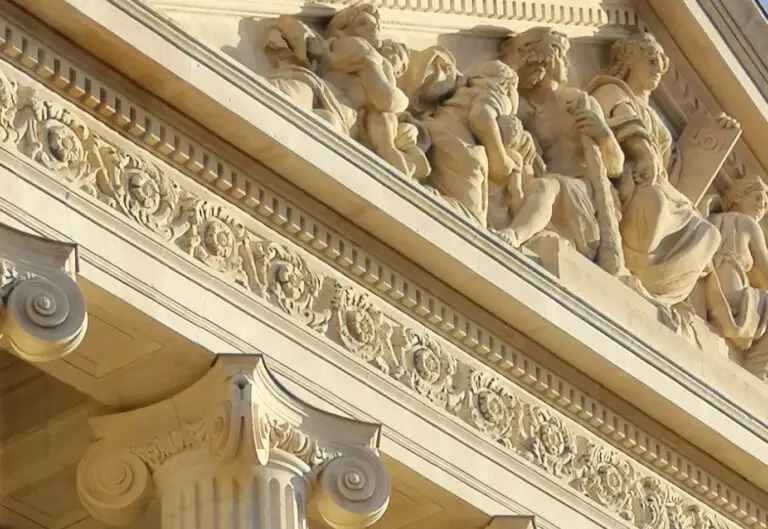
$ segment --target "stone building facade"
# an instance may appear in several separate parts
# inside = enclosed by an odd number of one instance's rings
[[[759,5],[748,0],[377,0],[371,3],[227,0],[0,0],[0,438],[0,526],[4,529],[200,528],[323,529],[567,529],[768,529],[768,253],[764,218],[768,212],[768,102],[768,26]]]

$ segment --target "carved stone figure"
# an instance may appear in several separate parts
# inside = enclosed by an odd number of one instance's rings
[[[745,351],[748,367],[764,378],[768,377],[768,266],[768,249],[763,231],[759,223],[768,211],[768,187],[759,176],[751,175],[734,181],[725,195],[726,211],[710,215],[709,220],[719,229],[722,239],[713,260],[713,272],[704,279],[708,315],[711,322],[723,336],[739,349]]]
[[[509,39],[505,44],[502,54],[503,60],[518,71],[520,78],[520,91],[532,108],[532,112],[523,121],[539,143],[547,170],[547,176],[560,184],[549,228],[567,240],[582,254],[609,272],[620,277],[626,275],[618,230],[618,213],[609,179],[619,177],[624,159],[620,146],[607,126],[600,107],[595,100],[582,91],[566,85],[568,64],[566,57],[569,47],[567,36],[545,27],[530,29]]]
[[[346,103],[358,112],[359,139],[373,149],[377,154],[406,175],[421,178],[427,176],[429,170],[424,153],[420,147],[418,129],[404,114],[409,105],[408,97],[397,85],[397,77],[406,71],[408,64],[408,52],[404,45],[389,41],[382,42],[380,35],[380,20],[377,8],[370,4],[356,4],[338,11],[331,20],[327,29],[326,51],[319,65],[320,75],[342,93]]]
[[[343,135],[352,135],[357,118],[357,112],[352,108],[341,103],[327,83],[316,73],[317,63],[324,53],[324,43],[318,35],[295,17],[289,16],[279,17],[269,34],[265,47],[265,52],[274,71],[266,78],[270,83],[286,95],[298,106],[306,111],[314,113],[329,123]]]
[[[472,68],[459,80],[453,58],[445,49],[433,48],[429,57],[419,57],[419,73],[409,72],[409,86],[413,95],[412,106],[419,109],[431,140],[429,155],[433,170],[429,183],[450,203],[482,226],[496,229],[511,245],[518,246],[545,227],[550,220],[552,203],[557,191],[557,182],[534,179],[534,166],[539,173],[543,172],[543,163],[536,153],[532,139],[515,115],[518,108],[517,75],[510,67],[497,60],[483,62]],[[495,199],[493,208],[490,202],[491,189]]]
[[[517,161],[508,156],[503,141],[499,121],[504,116],[510,116],[515,109],[517,77],[514,71],[499,61],[488,61],[475,66],[465,77],[461,86],[424,121],[432,141],[429,156],[432,167],[431,184],[441,192],[444,196],[477,220],[483,227],[487,226],[489,178],[505,184],[513,170],[518,169]]]
[[[700,215],[689,199],[670,184],[668,172],[672,148],[672,138],[665,124],[649,103],[650,96],[668,67],[669,59],[651,34],[639,34],[613,43],[609,75],[599,75],[589,83],[588,91],[599,103],[615,136],[625,152],[626,162],[620,184],[623,206],[621,231],[627,267],[640,280],[647,291],[662,305],[671,306],[686,300],[718,247],[720,240],[718,230]]]
[[[265,45],[265,51],[273,68],[268,80],[303,109],[310,111],[327,121],[338,131],[359,140],[370,147],[380,156],[406,175],[421,179],[429,174],[430,169],[425,156],[426,137],[405,111],[408,106],[408,98],[397,86],[397,79],[408,67],[409,54],[405,45],[391,41],[380,41],[378,12],[375,7],[367,4],[358,4],[343,9],[334,16],[328,26],[329,39],[324,39],[295,17],[285,16],[277,19]]]

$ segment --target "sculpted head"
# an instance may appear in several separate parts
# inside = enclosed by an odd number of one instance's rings
[[[613,43],[610,50],[610,66],[609,73],[614,76],[625,81],[636,91],[644,91],[649,92],[655,89],[658,85],[662,76],[669,69],[669,59],[655,37],[649,33],[638,33],[638,34],[619,40]]]
[[[566,35],[548,27],[536,27],[525,31],[508,39],[502,47],[502,58],[505,63],[515,69],[519,76],[521,89],[527,91],[532,89],[545,80],[550,80],[556,83],[565,83],[568,78],[568,63],[567,54],[570,47],[570,43]]]
[[[328,35],[332,37],[337,36],[345,36],[358,37],[367,41],[378,50],[381,45],[380,30],[381,32],[380,17],[378,10],[374,5],[365,3],[358,3],[347,7],[337,12],[332,18],[327,28]]]
[[[737,211],[747,215],[759,221],[768,213],[768,186],[762,178],[755,174],[750,174],[734,181],[725,196],[726,204],[729,211]]]
[[[496,90],[500,89],[511,101],[514,111],[516,111],[519,103],[519,98],[517,90],[519,79],[518,74],[511,67],[499,60],[492,60],[479,63],[468,70],[465,74],[465,82],[468,87],[486,87],[490,89]]]

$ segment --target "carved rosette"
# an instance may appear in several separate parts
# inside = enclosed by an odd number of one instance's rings
[[[557,477],[570,477],[574,475],[574,463],[577,449],[573,435],[558,415],[539,407],[531,407],[526,416],[526,447],[528,451],[526,455],[537,463],[545,468],[548,472]]]
[[[232,493],[218,500],[216,508],[241,509],[242,502],[257,502],[252,515],[286,501],[300,502],[315,501],[323,518],[334,528],[366,528],[382,516],[388,505],[391,485],[388,476],[373,447],[378,437],[378,426],[353,422],[308,407],[285,392],[264,369],[262,358],[223,354],[206,376],[184,392],[168,400],[134,411],[94,419],[94,428],[98,441],[91,446],[78,466],[77,483],[80,497],[87,510],[100,521],[117,526],[133,522],[145,507],[151,494],[158,495],[165,513],[181,509],[176,499],[181,495],[192,494],[203,483],[233,483]],[[265,529],[302,528],[307,523],[278,508],[282,514],[268,519]],[[249,487],[259,479],[279,484],[279,498],[272,487],[258,487],[251,493]],[[202,512],[212,507],[199,503],[188,508]],[[299,512],[307,513],[308,505],[297,505]],[[284,496],[286,491],[294,492],[291,500]]]
[[[341,342],[348,350],[366,362],[371,363],[386,373],[390,373],[390,367],[386,360],[393,357],[392,346],[392,328],[385,320],[383,314],[373,304],[369,296],[349,287],[336,284],[332,304],[332,323],[330,330],[334,338]]]
[[[95,147],[94,152],[98,160],[98,168],[95,173],[96,184],[101,192],[98,196],[111,206],[117,208],[140,224],[169,240],[174,236],[174,227],[171,222],[176,214],[182,194],[180,187],[155,166],[144,159],[116,148],[100,138],[94,138]]]
[[[78,182],[88,175],[89,166],[87,143],[91,140],[90,130],[79,118],[64,108],[50,101],[40,99],[31,93],[21,105],[15,116],[15,127],[18,132],[18,149],[22,152],[48,169],[61,174],[69,181]]]
[[[458,365],[456,359],[445,351],[437,341],[429,335],[420,333],[408,328],[405,333],[406,344],[402,349],[402,363],[404,376],[411,388],[441,408],[447,407],[452,396],[458,398],[454,389]]]
[[[470,376],[470,393],[468,418],[484,435],[501,444],[506,448],[511,449],[520,423],[522,408],[518,401],[502,384],[500,380],[483,371],[475,370]]]
[[[213,204],[203,200],[190,199],[181,206],[182,212],[182,218],[186,220],[187,229],[177,242],[181,248],[198,260],[218,271],[233,278],[240,285],[247,286],[247,276],[244,269],[244,259],[247,255],[247,249],[246,245],[247,235],[245,228],[230,215],[222,206]]]
[[[322,276],[309,268],[305,260],[282,245],[266,241],[260,241],[251,244],[251,253],[253,260],[253,266],[246,267],[246,271],[253,270],[249,274],[251,289],[265,297],[289,315],[317,332],[326,333],[331,316],[329,310],[316,310],[315,305],[321,294],[323,282]]]
[[[85,300],[73,276],[61,260],[74,255],[74,246],[42,239],[0,225],[0,239],[4,252],[9,258],[0,260],[0,337],[4,348],[27,361],[35,363],[54,360],[69,354],[81,343],[87,328],[87,317]],[[29,251],[39,252],[40,258],[38,263],[29,263]],[[17,265],[13,257],[17,252],[19,256]]]
[[[620,517],[628,521],[634,521],[634,514],[631,507],[632,495],[632,488],[636,481],[636,473],[632,465],[615,451],[599,445],[590,444],[579,459],[578,477],[574,483],[575,487],[583,493],[601,505],[615,510]]]

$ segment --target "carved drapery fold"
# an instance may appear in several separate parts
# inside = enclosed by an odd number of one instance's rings
[[[222,355],[205,377],[177,396],[141,409],[92,419],[92,426],[97,439],[78,465],[77,488],[84,507],[96,518],[111,525],[129,524],[143,511],[154,489],[161,500],[163,529],[207,526],[224,529],[255,527],[267,529],[306,529],[309,502],[314,502],[317,512],[329,526],[338,529],[356,529],[370,526],[381,517],[389,504],[390,480],[376,452],[379,426],[350,420],[317,410],[291,397],[268,373],[260,356]]]
[[[29,362],[46,362],[60,358],[70,353],[81,343],[87,328],[87,316],[84,298],[75,280],[76,260],[76,250],[74,245],[44,239],[18,231],[0,223],[0,343],[2,347]]]

